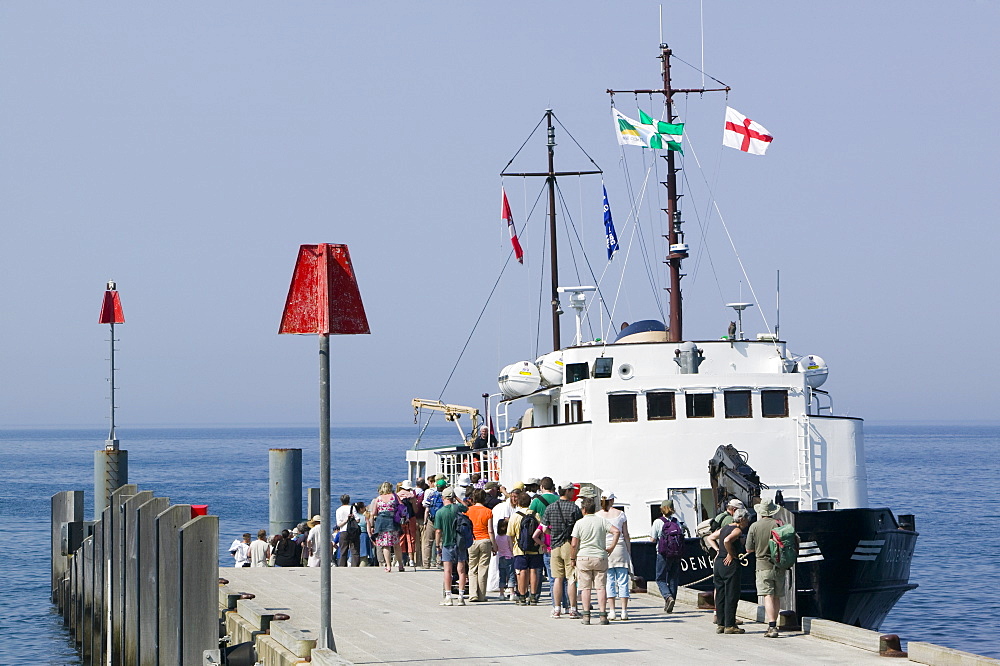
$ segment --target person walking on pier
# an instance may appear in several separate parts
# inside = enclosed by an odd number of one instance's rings
[[[736,610],[740,595],[740,557],[745,552],[742,538],[749,525],[748,512],[744,509],[736,509],[732,515],[734,521],[706,537],[706,543],[718,551],[714,563],[713,581],[715,588],[715,598],[717,633],[734,634],[746,633],[743,628],[736,626]]]
[[[619,529],[600,516],[595,515],[596,503],[593,497],[584,497],[581,501],[581,509],[583,516],[574,526],[572,532],[572,560],[576,566],[577,579],[582,598],[583,614],[582,623],[589,625],[591,619],[590,602],[592,589],[597,591],[599,614],[599,624],[605,625],[609,624],[607,613],[607,595],[606,591],[608,563],[608,556],[615,548],[621,536]],[[612,536],[611,543],[607,543],[609,531]]]
[[[308,552],[307,567],[321,567],[321,556],[320,549],[324,538],[330,539],[329,529],[325,529],[321,523],[321,517],[318,513],[306,524],[310,529],[305,542]]]
[[[628,620],[628,613],[627,609],[630,596],[630,571],[632,566],[630,544],[626,514],[613,506],[616,494],[606,490],[602,495],[601,502],[601,510],[596,513],[620,531],[620,537],[608,558],[608,570],[607,593],[609,604],[608,618],[612,621],[616,619],[615,599],[620,600],[621,606],[620,620]],[[610,545],[613,538],[610,533],[607,538]]]
[[[483,602],[487,600],[487,586],[491,557],[497,552],[497,548],[492,521],[493,513],[485,504],[486,496],[485,490],[476,487],[471,494],[473,505],[468,508],[467,514],[472,523],[473,535],[473,543],[469,550],[470,602]]]
[[[769,558],[769,543],[772,531],[778,527],[778,523],[773,517],[780,509],[772,500],[764,500],[754,507],[759,519],[749,528],[746,546],[747,550],[754,552],[756,557],[755,574],[757,592],[763,601],[768,628],[764,637],[778,638],[777,620],[780,606],[780,598],[785,594],[785,572],[776,568]]]
[[[262,529],[258,531],[258,539],[251,544],[249,548],[250,559],[252,567],[266,567],[271,553],[271,549],[267,539],[267,531]]]
[[[538,518],[529,508],[532,497],[522,490],[516,494],[517,509],[508,521],[507,535],[511,537],[515,571],[518,587],[516,604],[521,605],[537,605],[540,592],[540,576],[544,566],[540,543],[537,537],[538,531]]]
[[[455,525],[456,512],[467,512],[467,507],[457,500],[454,489],[447,486],[441,493],[444,506],[435,513],[435,542],[440,549],[443,568],[443,589],[444,599],[440,605],[447,606],[454,605],[452,591],[453,573],[457,568],[458,582],[458,605],[465,605],[462,591],[466,588],[469,555],[468,550],[460,545]]]
[[[361,530],[356,511],[352,505],[350,495],[345,494],[340,497],[341,506],[337,508],[335,518],[339,535],[339,557],[338,566],[344,567],[348,566],[348,558],[350,555],[350,564],[354,567],[360,566],[360,544]]]
[[[434,568],[440,564],[438,553],[435,543],[435,530],[434,521],[437,511],[443,507],[441,492],[447,485],[445,478],[436,479],[432,475],[428,480],[433,482],[430,488],[425,491],[422,503],[424,508],[424,526],[422,542],[422,558],[425,568]]]
[[[236,568],[250,567],[249,551],[251,542],[251,533],[243,533],[242,540],[236,539],[231,546],[230,552],[234,557]]]
[[[680,561],[683,554],[683,535],[686,527],[678,519],[671,499],[661,501],[661,517],[652,522],[651,539],[656,545],[656,560],[655,579],[664,602],[664,612],[671,613],[674,607],[680,579]],[[725,513],[726,517],[730,517],[730,513]]]
[[[400,572],[404,571],[400,542],[400,525],[396,518],[399,501],[393,490],[392,484],[387,481],[381,484],[378,489],[378,495],[373,502],[375,517],[374,525],[370,528],[376,547],[380,548],[382,553],[385,572],[392,572],[392,558],[394,553]]]
[[[417,554],[419,550],[417,539],[417,525],[414,487],[408,479],[398,483],[396,493],[398,501],[402,503],[405,510],[405,520],[400,526],[400,545],[403,558],[401,564],[416,568]]]
[[[289,530],[285,529],[281,533],[279,538],[274,547],[274,566],[279,567],[295,567],[299,566],[300,558],[300,552],[292,539]]]
[[[548,503],[540,521],[540,529],[552,539],[549,560],[551,583],[552,609],[551,614],[553,618],[559,618],[564,610],[573,618],[578,618],[577,601],[577,588],[571,541],[574,526],[583,516],[579,507],[571,500],[576,486],[568,481],[561,484],[559,489],[561,494],[556,500]],[[547,500],[546,495],[537,495],[532,502],[532,507]]]

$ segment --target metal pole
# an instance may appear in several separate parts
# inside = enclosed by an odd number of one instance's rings
[[[555,131],[552,110],[547,108],[546,112],[547,126],[548,175],[549,223],[550,248],[551,295],[553,350],[558,351],[561,347],[560,324],[559,320],[560,308],[558,296],[558,266],[556,216],[555,186],[556,178],[554,168]]]
[[[667,181],[666,185],[668,193],[667,200],[668,234],[668,262],[670,283],[669,322],[669,340],[676,342],[683,341],[682,298],[680,280],[681,261],[684,255],[671,250],[678,242],[681,221],[677,205],[677,192],[675,158],[673,151],[668,151],[666,157],[668,165]],[[673,113],[672,92],[670,85],[670,59],[671,51],[665,44],[661,44],[662,70],[667,122],[672,124],[676,118]]]
[[[276,534],[285,529],[291,529],[302,517],[302,449],[294,448],[269,449],[269,533]]]
[[[320,505],[321,527],[320,554],[321,578],[321,611],[320,616],[321,626],[319,646],[336,651],[331,622],[331,576],[332,554],[330,534],[332,534],[331,499],[330,417],[330,351],[328,334],[319,334],[320,348]]]
[[[114,323],[110,323],[110,429],[106,448],[111,449],[118,449],[119,442],[116,437],[115,426],[115,342]]]

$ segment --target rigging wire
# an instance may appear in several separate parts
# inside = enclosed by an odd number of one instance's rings
[[[437,398],[440,401],[452,379],[488,307],[490,302],[498,287],[505,271],[514,256],[513,247],[508,253],[500,272],[489,293],[455,362]],[[528,222],[538,203],[544,191],[544,184],[533,205],[531,210],[525,218],[518,233],[519,237],[523,234]],[[431,412],[420,431],[412,448],[416,449],[431,420],[436,412]]]
[[[713,208],[720,221],[728,239],[748,287],[750,289],[753,300],[765,325],[765,330],[772,330],[760,302],[732,236],[725,221],[724,217],[715,197],[712,187],[708,182],[704,175],[704,170],[695,150],[692,145],[692,156],[702,174],[705,185],[708,189]],[[780,351],[776,339],[773,343],[776,350]]]
[[[558,124],[566,133],[574,143],[594,166],[600,171],[601,170],[599,166],[573,136],[569,131],[561,122],[554,112],[551,114]]]
[[[514,155],[504,167],[501,171],[505,171],[514,161],[522,150],[545,120],[544,114],[542,117],[522,144],[515,153]]]

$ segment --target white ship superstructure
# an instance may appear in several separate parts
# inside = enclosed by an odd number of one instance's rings
[[[749,456],[771,492],[781,490],[787,507],[801,511],[867,507],[862,419],[833,415],[829,396],[815,387],[826,374],[817,357],[793,357],[782,341],[720,340],[678,343],[638,340],[664,334],[651,331],[626,335],[612,344],[590,343],[562,350],[563,383],[541,388],[523,396],[501,398],[496,409],[500,448],[482,452],[414,450],[407,459],[424,473],[478,471],[497,477],[508,487],[527,478],[546,475],[586,482],[615,490],[617,501],[627,512],[634,535],[645,534],[663,499],[675,499],[688,526],[707,518],[715,506],[706,465],[719,445],[732,444]],[[523,363],[513,367],[536,369],[535,364]]]

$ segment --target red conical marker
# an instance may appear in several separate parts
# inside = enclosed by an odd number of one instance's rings
[[[116,290],[116,286],[114,282],[108,282],[108,289],[104,294],[103,302],[99,320],[99,324],[121,324],[125,323],[119,294]]]

